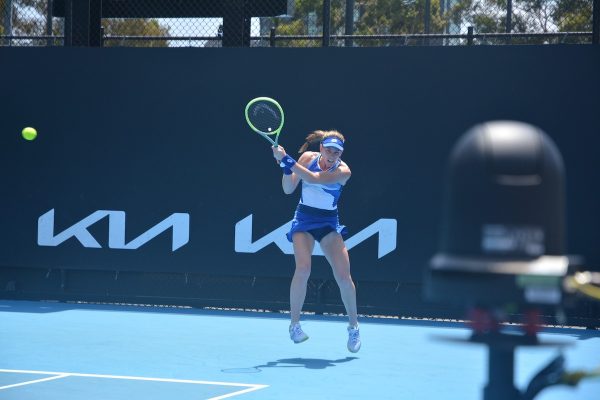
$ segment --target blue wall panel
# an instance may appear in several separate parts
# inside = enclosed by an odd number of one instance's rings
[[[1,48],[0,159],[2,225],[0,267],[21,267],[203,273],[210,274],[291,277],[294,261],[281,227],[290,221],[299,195],[285,196],[280,188],[280,171],[273,161],[268,143],[247,128],[242,112],[247,101],[259,95],[277,98],[286,111],[286,123],[279,142],[294,154],[308,132],[315,129],[338,129],[348,137],[344,159],[354,171],[340,202],[341,219],[354,236],[350,253],[354,278],[359,281],[420,282],[426,261],[437,250],[445,163],[454,141],[473,124],[495,119],[515,119],[541,126],[558,145],[566,162],[569,252],[584,255],[590,265],[600,265],[597,230],[600,223],[600,161],[598,157],[600,117],[600,53],[592,46],[499,46],[495,47],[316,49],[177,49]],[[171,216],[175,220],[177,233],[170,229],[156,236],[148,230]],[[316,256],[313,277],[331,277],[323,257]],[[22,127],[35,126],[40,136],[30,143],[19,137]],[[54,210],[54,221],[50,221],[48,211]],[[98,222],[83,219],[95,215]]]

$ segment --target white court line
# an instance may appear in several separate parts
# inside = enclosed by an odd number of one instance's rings
[[[213,397],[206,400],[219,400],[247,393],[261,389],[268,387],[268,385],[253,385],[253,387],[223,395],[217,397]]]
[[[47,381],[63,378],[69,376],[68,374],[63,374],[51,377],[34,380],[23,382],[16,384],[8,385],[4,386],[0,386],[0,390],[16,387],[21,386]]]
[[[70,376],[82,377],[116,379],[161,382],[197,384],[239,387],[245,387],[246,389],[241,390],[217,397],[213,397],[206,400],[219,400],[257,390],[264,389],[270,385],[236,383],[213,381],[190,380],[178,379],[128,376],[91,374],[60,372],[42,371],[26,370],[18,370],[0,369],[0,372],[32,374],[55,375],[55,376],[8,386],[0,387],[0,390],[12,387],[39,382],[62,378]]]

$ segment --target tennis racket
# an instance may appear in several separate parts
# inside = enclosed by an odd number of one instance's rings
[[[253,99],[246,105],[245,112],[246,120],[251,129],[262,136],[267,140],[275,147],[278,145],[278,138],[284,123],[284,113],[282,108],[276,100],[266,97],[258,97]]]

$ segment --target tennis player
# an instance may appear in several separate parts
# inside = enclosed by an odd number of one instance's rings
[[[293,244],[296,266],[290,289],[291,321],[289,329],[290,337],[294,343],[300,343],[308,339],[308,335],[302,330],[299,320],[306,294],[307,284],[311,270],[311,258],[316,240],[332,268],[335,279],[340,289],[342,299],[349,319],[347,349],[354,353],[359,351],[361,344],[357,317],[356,294],[355,286],[351,278],[349,256],[343,238],[347,232],[346,227],[339,224],[337,204],[343,187],[351,176],[350,168],[340,158],[344,149],[344,136],[336,131],[315,131],[306,136],[306,141],[298,152],[302,154],[297,161],[288,155],[282,146],[272,147],[274,156],[283,170],[282,186],[285,193],[292,194],[302,180],[301,196],[287,237]],[[306,151],[310,145],[320,143],[320,152]]]

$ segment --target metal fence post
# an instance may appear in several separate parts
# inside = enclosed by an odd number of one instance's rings
[[[345,36],[353,35],[354,29],[354,4],[355,4],[354,0],[346,0],[345,17]],[[353,38],[345,38],[345,47],[353,47]]]
[[[600,0],[593,0],[593,7],[592,28],[592,44],[600,44]]]
[[[94,47],[101,47],[103,43],[102,18],[102,0],[90,0],[90,8],[89,17],[90,21],[89,26],[89,46]]]
[[[53,0],[48,0],[47,3],[46,24],[46,35],[48,36],[52,36],[53,34],[53,21],[52,17],[53,5]],[[48,38],[46,42],[47,47],[48,46],[52,46],[53,42],[53,40],[49,38]]]
[[[469,46],[473,45],[473,27],[471,26],[468,27],[468,32],[467,43]]]
[[[250,47],[250,17],[247,16],[246,7],[246,2],[243,0],[236,0],[234,1],[226,2],[225,15],[223,15],[223,38],[222,43],[223,47]]]
[[[331,0],[323,0],[323,30],[322,47],[329,47],[330,43],[330,29],[331,7]]]
[[[424,21],[424,31],[425,35],[430,33],[430,23],[431,5],[431,1],[429,0],[425,0]],[[429,38],[425,38],[424,43],[425,45],[429,45]]]
[[[71,28],[72,34],[72,40],[71,45],[78,46],[89,46],[90,44],[91,23],[90,19],[91,5],[92,0],[72,0],[72,24]]]
[[[512,31],[512,22],[513,4],[513,0],[507,0],[507,10],[506,21],[506,25],[505,29],[506,33],[511,33]],[[507,44],[511,44],[512,42],[512,35],[507,35],[505,42]]]
[[[67,46],[72,46],[72,27],[73,23],[72,0],[65,0],[65,6],[64,29],[64,40],[63,45],[69,47]]]
[[[271,27],[270,32],[270,36],[269,43],[270,47],[275,47],[276,45],[276,29],[275,27]]]
[[[4,34],[12,37],[12,0],[6,0],[5,2],[4,17]],[[13,40],[9,39],[8,38],[7,43],[10,46]]]
[[[512,30],[512,17],[513,7],[512,0],[507,0],[507,6],[506,21],[505,32],[509,34]]]

